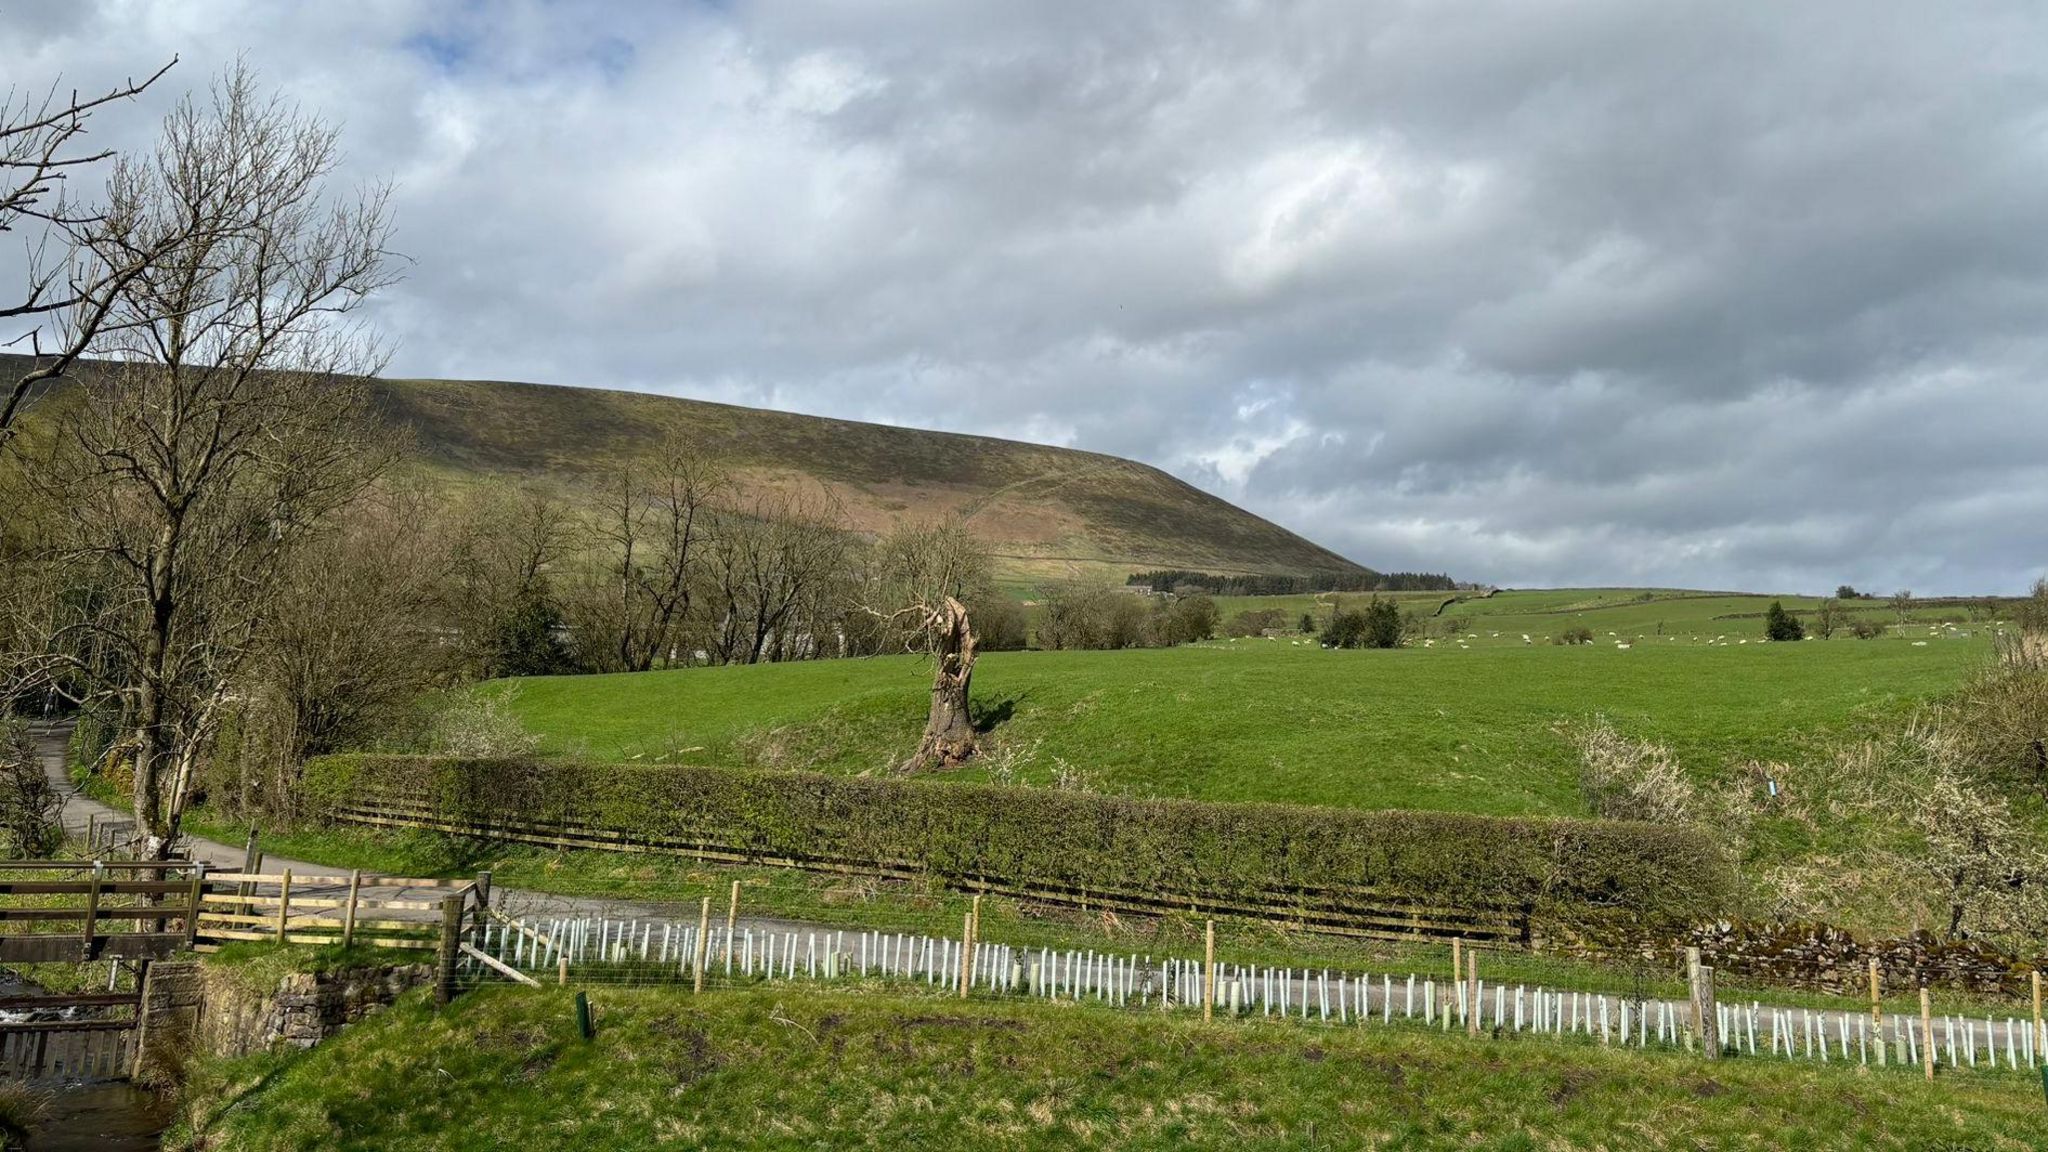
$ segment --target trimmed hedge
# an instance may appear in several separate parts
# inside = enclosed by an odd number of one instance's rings
[[[737,768],[603,764],[551,759],[485,759],[357,754],[316,758],[306,769],[307,796],[329,814],[361,803],[421,803],[444,821],[487,834],[490,825],[507,820],[709,845],[750,856],[826,859],[855,864],[909,866],[941,880],[991,880],[1019,887],[1058,886],[1223,900],[1326,903],[1354,885],[1443,908],[1521,908],[1552,919],[1605,909],[1666,922],[1698,920],[1722,912],[1733,889],[1732,869],[1713,843],[1697,830],[1630,822],[1145,799],[902,778],[861,778]]]

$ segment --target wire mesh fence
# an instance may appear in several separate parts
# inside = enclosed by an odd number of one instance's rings
[[[763,927],[683,920],[558,917],[528,921],[493,913],[483,921],[457,975],[467,985],[516,979],[542,984],[732,988],[794,982],[887,984],[964,997],[1033,999],[1129,1010],[1192,1011],[1228,1018],[1274,1018],[1321,1026],[1400,1027],[1479,1032],[1501,1037],[1531,1035],[1636,1049],[1693,1049],[1708,1034],[1721,1055],[1764,1057],[1919,1071],[1930,1061],[1952,1069],[2034,1069],[2046,1049],[2038,1022],[2012,1017],[1915,1016],[1715,1002],[1710,1033],[1687,1001],[1492,983],[1474,973],[1464,980],[1439,973],[1351,971],[1243,964],[1124,952],[1015,946],[976,940],[970,920],[959,936],[909,932]]]

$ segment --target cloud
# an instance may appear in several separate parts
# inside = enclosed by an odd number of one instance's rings
[[[2048,59],[2048,14],[2031,5],[1542,3],[1038,4],[967,8],[933,3],[665,5],[568,2],[300,4],[103,1],[0,14],[0,50],[24,83],[100,84],[181,53],[175,84],[195,85],[235,53],[344,128],[351,177],[395,180],[400,246],[416,263],[376,316],[399,344],[393,371],[627,387],[1070,444],[1153,461],[1376,567],[1436,569],[1509,584],[1632,582],[1815,591],[1841,582],[1959,593],[2016,589],[2048,566],[2048,392]],[[169,91],[104,117],[104,140],[140,141]]]

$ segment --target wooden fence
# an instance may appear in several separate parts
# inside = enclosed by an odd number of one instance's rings
[[[1360,885],[1302,886],[1287,890],[1231,898],[1203,892],[1151,891],[1016,882],[997,876],[971,875],[945,878],[956,889],[1046,903],[1145,915],[1186,914],[1223,917],[1313,929],[1323,933],[1375,939],[1455,938],[1517,948],[1533,947],[1538,937],[1533,909],[1521,904],[1445,907],[1418,896]],[[609,829],[507,819],[451,821],[426,804],[389,798],[336,806],[332,818],[366,826],[408,828],[554,847],[670,855],[713,862],[763,865],[829,873],[923,882],[935,879],[929,870],[913,862],[841,859],[821,856],[767,854],[716,842],[635,836]]]
[[[441,950],[446,905],[456,903],[460,921],[465,903],[478,888],[478,881],[366,876],[358,870],[347,874],[295,874],[288,870],[275,873],[224,872],[207,874],[199,906],[194,945],[197,951],[212,951],[233,941],[269,941],[317,946],[358,944],[385,948],[432,951]]]

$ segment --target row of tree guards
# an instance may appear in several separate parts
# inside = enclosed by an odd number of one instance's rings
[[[1477,947],[1452,939],[1451,981],[1440,990],[1435,979],[1349,976],[1219,963],[1214,920],[1206,920],[1200,964],[1167,960],[1036,950],[984,944],[980,927],[981,897],[974,897],[957,942],[881,932],[826,932],[822,975],[829,980],[846,973],[920,977],[965,1000],[977,985],[1056,998],[1094,996],[1116,1005],[1158,994],[1162,1007],[1198,1007],[1207,1021],[1221,1008],[1234,1017],[1256,1008],[1307,1019],[1315,1008],[1324,1020],[1381,1019],[1412,1019],[1419,1005],[1425,1024],[1482,1036],[1490,991],[1494,1034],[1525,1031],[1597,1036],[1601,1043],[1676,1044],[1710,1059],[1748,1051],[1787,1056],[1904,1066],[1917,1065],[1932,1080],[1944,1045],[1951,1066],[1999,1066],[2001,1038],[2006,1067],[2037,1066],[2048,1056],[2039,974],[2034,975],[2032,1023],[1941,1017],[1941,1037],[1927,989],[1920,989],[1918,1018],[1893,1018],[1888,1039],[1879,965],[1868,964],[1869,1015],[1719,1003],[1712,969],[1690,948],[1686,957],[1688,995],[1683,1004],[1485,984]],[[641,960],[686,965],[700,994],[713,962],[752,977],[758,969],[770,980],[819,976],[818,933],[811,932],[809,963],[799,966],[797,932],[762,932],[758,954],[754,932],[740,925],[740,882],[731,887],[721,933],[713,922],[713,898],[702,898],[696,926],[665,925],[655,956],[653,925],[604,924],[595,931],[595,959],[601,963]],[[593,960],[591,925],[554,923],[546,934],[504,918],[497,949],[508,967],[542,967],[567,985],[572,961]],[[787,935],[778,964],[776,940]]]

